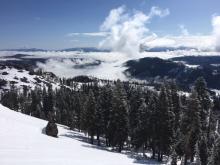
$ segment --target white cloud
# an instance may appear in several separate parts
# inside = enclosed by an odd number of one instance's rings
[[[147,48],[162,47],[171,47],[176,48],[181,47],[185,47],[197,49],[203,51],[203,50],[208,51],[220,51],[220,16],[215,15],[215,16],[212,17],[212,28],[213,28],[212,32],[208,35],[190,35],[188,31],[185,27],[184,25],[180,25],[179,27],[181,31],[181,35],[179,36],[170,36],[160,37],[155,34],[153,36],[155,37],[146,37],[144,44]]]
[[[186,25],[179,25],[180,30],[182,35],[187,36],[189,35],[188,29],[184,26]]]
[[[217,52],[204,52],[193,50],[177,50],[179,51],[157,52],[142,52],[137,56],[128,56],[124,53],[110,52],[79,52],[75,51],[69,52],[62,51],[32,52],[28,52],[29,55],[32,55],[32,58],[41,58],[50,59],[45,63],[38,63],[38,67],[48,71],[52,72],[61,77],[72,77],[82,75],[94,76],[98,78],[117,80],[115,79],[127,80],[126,76],[122,73],[127,69],[122,65],[127,61],[133,59],[137,59],[147,57],[158,57],[164,59],[172,58],[172,57],[192,55],[193,56],[209,56],[215,56],[220,54]],[[11,56],[18,53],[23,54],[28,53],[26,52],[4,51],[0,51],[0,57],[7,56]],[[87,66],[90,64],[98,60],[101,61],[101,65]],[[77,69],[76,65],[84,65],[82,64],[88,65],[83,68],[79,67]],[[161,45],[163,42],[169,42],[169,40],[160,41]],[[7,58],[3,58],[0,60],[7,60]],[[156,36],[152,36],[153,39]]]
[[[194,35],[196,36],[191,35],[171,36],[160,37],[156,35],[154,35],[154,37],[149,38],[151,39],[146,39],[144,45],[145,46],[148,48],[167,47],[171,47],[175,48],[182,47],[186,47],[199,50],[213,50],[213,41],[212,43],[213,38],[209,35],[206,36],[202,35]]]
[[[160,37],[153,33],[153,29],[150,30],[147,26],[150,22],[151,19],[155,16],[164,17],[170,14],[169,9],[161,9],[158,7],[153,6],[148,14],[136,10],[132,12],[127,9],[126,6],[122,6],[111,10],[100,27],[100,32],[84,33],[71,33],[67,36],[75,36],[80,35],[94,37],[105,37],[99,44],[99,48],[109,49],[115,52],[121,52],[126,54],[129,56],[136,56],[139,54],[140,46],[144,45],[148,48],[159,47],[171,47],[175,48],[182,47],[187,47],[196,49],[200,50],[211,51],[215,50],[220,52],[220,16],[214,15],[212,18],[212,25],[213,29],[209,35],[191,35],[187,29],[184,24],[179,25],[181,35],[177,36],[172,36],[172,35]]]
[[[110,29],[108,28],[112,26],[113,26],[119,22],[121,18],[122,19],[126,19],[125,18],[127,19],[127,15],[122,15],[125,11],[126,9],[124,5],[122,6],[118,7],[120,8],[112,9],[110,12],[108,16],[105,20],[103,24],[102,24],[100,29],[103,31]],[[121,17],[123,16],[124,18]]]
[[[66,35],[69,37],[77,36],[81,36],[96,37],[104,37],[108,35],[108,33],[104,32],[89,32],[87,33],[70,33]]]
[[[36,56],[36,58],[42,57],[43,58],[50,57],[50,58],[45,64],[43,63],[38,63],[38,67],[43,69],[44,70],[52,72],[61,77],[72,77],[82,75],[92,76],[104,79],[108,79],[115,80],[119,78],[122,80],[126,80],[126,78],[123,72],[125,69],[125,67],[123,67],[123,63],[128,60],[124,54],[107,52],[94,52],[90,53],[74,52],[58,52],[34,53],[33,51],[32,55]],[[89,66],[89,64],[93,63],[98,60],[103,62],[99,65]],[[84,67],[76,67],[80,65],[88,65]]]
[[[212,19],[213,33],[214,40],[214,44],[216,51],[220,51],[220,16],[213,16]]]
[[[167,9],[163,10],[157,7],[152,7],[150,13],[146,14],[140,11],[130,12],[127,10],[125,6],[121,6],[121,7],[111,10],[108,16],[100,27],[100,30],[109,34],[100,44],[99,46],[102,48],[109,49],[116,52],[122,52],[130,56],[134,56],[138,55],[141,43],[142,43],[146,36],[146,35],[149,31],[149,30],[146,26],[150,19],[154,17],[155,16],[163,17],[169,14],[169,10]]]
[[[150,14],[149,12],[149,17],[157,16],[162,17],[164,17],[170,14],[169,9],[166,9],[162,10],[158,7],[154,6],[151,8]]]

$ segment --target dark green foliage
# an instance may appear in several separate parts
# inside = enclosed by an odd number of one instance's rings
[[[205,82],[204,78],[200,77],[202,78],[198,78],[195,83],[195,91],[197,92],[199,101],[200,101],[201,106],[201,110],[200,114],[202,127],[203,130],[207,130],[208,128],[209,123],[206,121],[208,121],[207,119],[209,116],[211,108],[211,102],[209,94],[207,90],[206,82]]]
[[[46,117],[48,118],[49,113],[52,113],[53,111],[53,104],[54,100],[53,99],[53,95],[52,86],[50,85],[49,84],[47,92],[45,86],[43,89],[43,109]]]
[[[201,130],[200,113],[201,107],[199,101],[197,97],[197,94],[194,90],[188,101],[187,109],[183,115],[182,123],[181,128],[182,135],[181,138],[182,138],[181,141],[183,149],[183,153],[185,156],[185,160],[189,160],[187,159],[193,160],[195,154],[196,144],[200,136]]]
[[[17,111],[19,107],[18,104],[19,103],[18,100],[19,102],[18,97],[18,92],[16,88],[12,85],[10,87],[10,91],[4,93],[4,94],[1,99],[1,103],[5,106],[8,107],[13,110]]]
[[[116,146],[118,147],[118,151],[121,152],[122,149],[125,141],[126,141],[128,134],[128,107],[127,103],[126,94],[123,87],[123,84],[118,80],[114,89],[113,90],[113,95],[111,103],[112,104],[110,112],[110,120],[108,125],[109,135],[109,142],[112,146]]]
[[[185,164],[190,161],[194,161],[196,156],[202,165],[204,165],[208,162],[219,162],[219,143],[214,144],[215,138],[215,129],[217,117],[216,115],[220,99],[215,98],[215,114],[212,110],[212,103],[211,98],[207,90],[205,81],[201,78],[196,81],[190,96],[181,96],[175,83],[166,82],[157,90],[149,90],[145,84],[116,81],[102,81],[101,85],[95,80],[80,84],[74,82],[70,79],[57,79],[62,84],[58,89],[54,89],[49,85],[41,88],[29,89],[25,85],[20,93],[13,85],[10,90],[2,94],[1,101],[2,104],[14,110],[43,119],[46,119],[55,124],[55,122],[69,126],[70,129],[75,130],[82,131],[89,135],[91,144],[104,145],[116,149],[120,152],[124,149],[135,151],[142,151],[145,158],[146,156],[145,152],[152,152],[152,159],[156,158],[160,161],[164,161],[163,157],[171,155],[172,161],[172,165],[176,165],[177,161],[180,157],[185,158]]]
[[[171,165],[177,165],[177,155],[175,151],[176,150],[174,150],[171,156],[172,162],[171,160]]]
[[[202,165],[207,165],[208,161],[208,150],[207,137],[204,135],[203,134],[200,138],[199,145],[199,153],[201,164]]]
[[[170,147],[173,141],[174,132],[173,127],[174,115],[169,106],[168,98],[166,88],[163,86],[160,91],[158,106],[157,110],[157,128],[158,150],[159,150],[158,157],[158,161],[162,161],[163,160],[163,156],[164,154],[168,154],[170,151]]]
[[[94,94],[91,89],[89,92],[89,94],[88,99],[86,103],[84,113],[85,113],[84,116],[84,126],[86,129],[86,130],[91,137],[91,144],[93,144],[95,132],[96,132],[96,112],[98,107],[97,107],[95,99]]]
[[[220,163],[220,137],[217,137],[217,138],[214,145],[211,156],[210,155],[210,159],[208,165],[219,165]]]

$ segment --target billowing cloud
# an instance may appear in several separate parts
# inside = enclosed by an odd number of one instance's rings
[[[182,47],[186,47],[199,50],[200,51],[220,51],[220,16],[215,15],[215,16],[212,17],[212,29],[213,27],[212,33],[211,31],[209,35],[190,35],[188,31],[185,27],[184,25],[180,25],[179,27],[181,31],[181,35],[179,36],[168,36],[160,37],[155,34],[154,33],[153,37],[146,37],[144,44],[147,48],[164,47],[171,47],[175,48]]]
[[[144,45],[147,49],[156,48],[166,47],[177,48],[182,47],[194,49],[201,50],[201,51],[206,50],[213,50],[213,37],[209,35],[206,36],[202,35],[194,35],[196,36],[190,35],[172,36],[168,36],[160,37],[155,34],[154,33],[153,37],[147,37],[147,38],[144,43]]]
[[[212,21],[213,30],[214,44],[216,51],[220,51],[220,16],[213,16]]]
[[[149,31],[149,30],[146,26],[150,19],[154,17],[155,16],[163,17],[169,14],[169,10],[167,9],[163,10],[157,7],[152,7],[150,13],[146,14],[140,11],[129,12],[126,8],[125,6],[121,6],[121,7],[111,10],[109,14],[103,23],[100,28],[101,31],[110,34],[98,45],[102,48],[109,49],[115,52],[122,52],[130,56],[133,56],[138,54],[139,52],[140,46]]]

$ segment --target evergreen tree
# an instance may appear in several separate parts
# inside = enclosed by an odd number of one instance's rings
[[[108,125],[109,135],[109,141],[112,146],[118,146],[118,150],[120,153],[123,148],[124,142],[126,141],[128,134],[128,107],[126,99],[126,94],[123,88],[123,87],[122,83],[118,80],[114,89],[113,90],[112,104],[112,108],[110,112],[110,120]]]
[[[138,109],[142,103],[141,98],[143,98],[141,91],[141,89],[139,88],[137,89],[132,89],[132,94],[129,101],[130,101],[129,116],[129,135],[131,139],[131,143],[133,140],[134,142],[135,130],[137,127],[139,122],[138,113],[139,113]]]
[[[31,112],[30,115],[33,115],[33,113],[36,113],[37,109],[37,97],[35,92],[33,91],[31,91],[31,103],[30,107],[31,111],[30,109]]]
[[[87,102],[85,108],[86,108],[85,111],[86,112],[84,118],[85,116],[85,120],[84,120],[86,128],[87,131],[90,136],[90,139],[92,145],[94,142],[94,137],[96,130],[96,115],[95,117],[96,113],[97,107],[95,100],[95,97],[93,91],[91,90],[90,89]]]
[[[171,93],[171,105],[172,103],[171,107],[172,113],[173,111],[175,115],[174,128],[176,135],[180,125],[180,119],[181,107],[180,98],[177,90],[177,86],[176,83],[172,82],[174,83],[171,83],[170,87]]]
[[[211,107],[211,103],[210,96],[207,90],[207,86],[205,81],[204,78],[201,77],[197,79],[195,83],[195,88],[194,86],[196,93],[197,91],[198,100],[200,101],[201,107],[200,117],[201,119],[201,124],[202,130],[206,132],[207,134],[209,123],[209,119],[211,112],[210,114]]]
[[[201,164],[202,165],[207,165],[208,161],[208,149],[207,142],[207,138],[204,134],[202,135],[201,135],[199,143],[199,153]]]
[[[10,85],[10,87],[9,91],[5,92],[6,93],[2,96],[1,101],[4,106],[8,107],[13,110],[18,111],[19,106],[18,93],[17,89],[14,85]]]
[[[157,115],[158,109],[158,95],[156,93],[152,93],[150,97],[149,103],[148,105],[148,109],[150,114],[149,121],[149,127],[148,125],[149,129],[150,139],[150,144],[152,151],[152,156],[153,160],[155,158],[156,150],[156,144],[158,143],[159,137],[157,136],[158,130],[156,129],[160,126],[157,125],[161,124],[157,121],[158,117],[158,113]]]
[[[201,108],[197,93],[194,90],[188,101],[186,112],[184,113],[182,125],[182,138],[185,140],[182,140],[184,148],[185,160],[185,164],[186,164],[188,159],[190,159],[192,162],[194,159],[195,151],[196,143],[197,143],[201,133],[201,129],[200,114]]]
[[[106,140],[106,144],[107,146],[111,145],[109,143],[110,133],[108,128],[110,121],[110,112],[112,112],[112,87],[109,85],[107,85],[102,88],[101,89],[100,94],[98,99],[99,107],[102,112],[102,116],[103,124],[102,122],[103,129],[104,130],[102,130],[105,136]]]
[[[171,160],[171,165],[177,165],[177,155],[174,149],[173,152],[171,156],[172,162]]]
[[[198,141],[196,144],[195,158],[195,165],[201,165],[200,153],[199,148]]]
[[[45,115],[46,116],[48,120],[52,120],[53,117],[54,119],[53,109],[54,111],[53,103],[54,105],[53,101],[54,103],[53,96],[53,92],[51,84],[50,86],[49,84],[47,92],[45,86],[43,89],[43,108]]]
[[[139,108],[138,109],[138,117],[137,115],[138,122],[137,126],[134,131],[135,132],[134,136],[133,143],[136,148],[138,148],[142,147],[143,155],[144,157],[145,155],[145,145],[149,139],[149,112],[146,105],[144,97],[143,99],[142,97],[141,102],[142,102]]]
[[[220,163],[220,137],[218,134],[218,136],[214,144],[214,145],[211,156],[210,157],[208,165],[219,165]]]
[[[170,152],[170,148],[173,140],[173,134],[174,136],[173,129],[173,121],[174,115],[170,110],[169,104],[168,103],[168,99],[167,95],[166,88],[163,86],[160,91],[158,106],[158,122],[157,127],[158,133],[157,138],[158,136],[158,161],[162,161],[163,160],[163,156],[164,154],[168,154]]]

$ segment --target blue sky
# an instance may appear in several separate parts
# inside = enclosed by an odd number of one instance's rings
[[[144,13],[149,13],[152,6],[157,6],[161,8],[169,8],[170,14],[163,18],[153,18],[148,26],[151,31],[156,33],[161,36],[170,35],[180,35],[180,30],[179,25],[183,25],[186,27],[190,34],[195,35],[199,34],[206,35],[210,34],[212,31],[211,21],[213,14],[220,15],[220,0],[0,0],[0,49],[11,48],[34,47],[48,49],[56,49],[74,47],[79,47],[96,46],[103,37],[93,37],[78,35],[70,37],[66,34],[73,33],[81,33],[98,32],[101,25],[112,9],[117,8],[122,5],[126,5],[127,10],[131,11],[136,10],[142,11]]]

